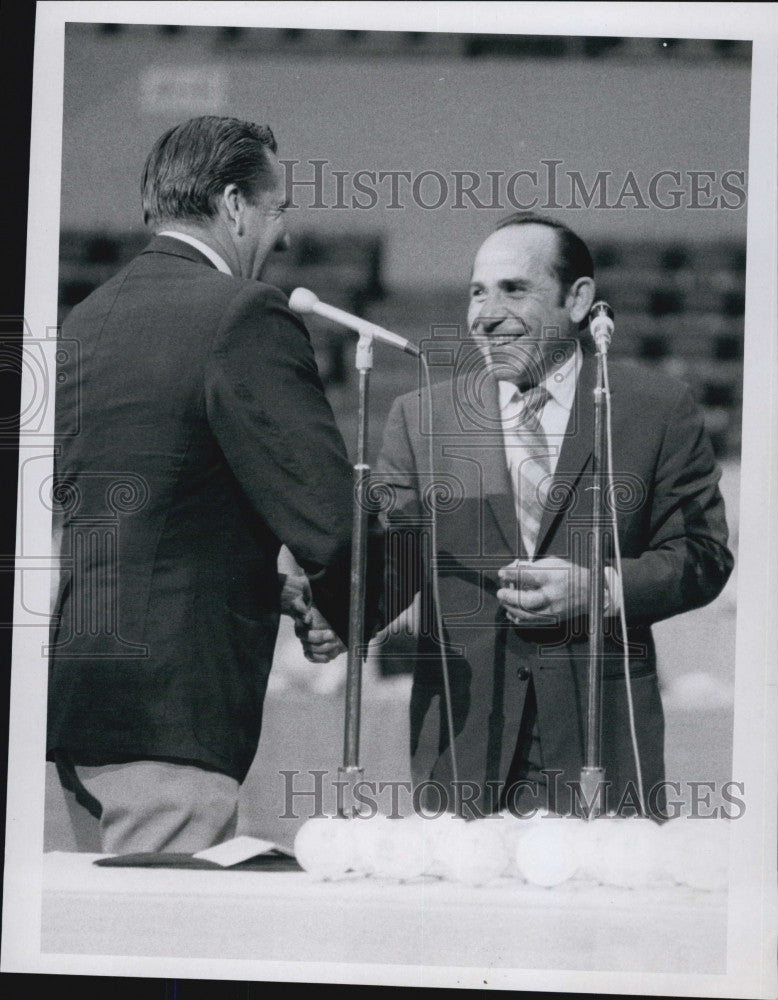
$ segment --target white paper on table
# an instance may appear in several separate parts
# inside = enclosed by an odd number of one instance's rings
[[[272,852],[286,853],[277,848],[273,842],[245,835],[241,835],[230,840],[194,854],[193,857],[209,861],[224,867],[235,865],[254,857]]]

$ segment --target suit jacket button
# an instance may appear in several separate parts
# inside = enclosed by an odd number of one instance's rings
[[[518,668],[518,678],[523,681],[528,680],[531,676],[531,672],[529,668],[525,667]]]

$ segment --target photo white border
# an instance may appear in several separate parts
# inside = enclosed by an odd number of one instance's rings
[[[750,790],[761,789],[761,800],[749,793],[747,813],[738,821],[729,897],[727,975],[682,977],[668,974],[364,966],[41,954],[40,949],[46,677],[39,651],[45,627],[31,625],[21,606],[19,571],[15,601],[2,949],[2,971],[218,979],[456,986],[523,989],[636,993],[680,996],[763,997],[776,996],[776,809],[778,805],[776,663],[778,623],[774,597],[778,590],[776,525],[778,465],[778,359],[776,279],[776,94],[778,90],[778,17],[776,4],[606,3],[511,4],[451,3],[129,3],[39,2],[36,22],[25,318],[36,337],[56,323],[62,135],[64,28],[66,21],[374,29],[461,32],[745,39],[753,42],[748,201],[744,395],[733,775]],[[47,539],[50,525],[42,506],[35,510],[41,524],[32,523],[19,490],[19,538],[31,528]],[[33,607],[47,606],[48,584],[45,573],[26,574],[25,587]],[[19,465],[53,434],[53,407],[49,407],[37,446],[20,441]],[[30,371],[24,370],[22,392],[30,394]]]

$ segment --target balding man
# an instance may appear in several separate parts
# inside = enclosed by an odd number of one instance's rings
[[[57,392],[56,492],[62,502],[63,573],[55,611],[49,684],[48,757],[56,762],[63,782],[99,820],[104,852],[149,851],[194,852],[229,838],[235,829],[238,791],[257,751],[265,693],[281,610],[295,610],[310,659],[324,661],[340,649],[347,633],[353,473],[320,380],[308,334],[280,291],[260,281],[270,251],[287,243],[285,179],[271,129],[232,118],[201,117],[172,128],[157,141],[147,159],[142,180],[143,219],[156,235],[141,254],[70,313],[64,335],[80,343],[80,360],[72,357]],[[276,559],[283,542],[309,576],[319,631],[309,635],[304,585],[280,587]]]
[[[545,217],[517,214],[498,227],[477,251],[472,274],[467,337],[457,347],[452,376],[432,388],[432,428],[427,427],[427,394],[411,393],[396,400],[388,419],[378,469],[394,495],[387,523],[400,540],[391,546],[394,612],[408,605],[421,578],[421,618],[410,708],[412,769],[416,783],[427,782],[430,807],[464,805],[483,815],[506,807],[520,813],[542,808],[565,812],[585,805],[575,791],[584,760],[587,679],[587,611],[590,582],[588,542],[592,515],[592,462],[596,360],[584,328],[595,294],[591,255],[582,240],[566,226]],[[684,386],[664,376],[611,361],[613,456],[623,575],[616,577],[612,549],[607,555],[602,757],[609,808],[633,813],[638,805],[637,770],[631,741],[618,614],[622,587],[631,663],[631,689],[646,809],[659,816],[664,809],[663,717],[650,624],[708,603],[720,593],[732,568],[718,472],[701,414]],[[434,621],[429,553],[429,430],[434,443],[434,476],[446,495],[437,516],[440,599],[450,675],[459,788],[454,787],[439,639]]]

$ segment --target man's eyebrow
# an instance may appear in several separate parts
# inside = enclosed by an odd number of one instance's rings
[[[515,278],[505,277],[497,281],[497,286],[502,288],[507,287],[526,289],[531,287],[532,283],[529,279],[517,277]],[[483,282],[472,278],[469,284],[469,288],[483,287]]]

